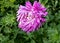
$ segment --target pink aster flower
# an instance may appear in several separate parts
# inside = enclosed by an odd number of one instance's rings
[[[36,1],[35,1],[33,5],[28,1],[27,1],[25,5],[25,6],[20,5],[18,12],[17,10],[17,15],[18,27],[22,29],[24,31],[28,33],[32,31],[38,30],[38,28],[42,26],[42,24],[47,20],[43,17],[47,16],[48,13],[46,12],[46,8],[40,3]]]

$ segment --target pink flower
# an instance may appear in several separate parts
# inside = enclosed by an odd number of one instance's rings
[[[35,1],[33,5],[28,1],[27,1],[25,5],[25,6],[20,5],[19,10],[17,12],[17,20],[19,24],[18,23],[18,27],[22,29],[24,31],[28,33],[32,31],[38,30],[38,28],[42,26],[42,24],[47,20],[43,17],[47,16],[48,13],[46,12],[46,8],[41,4],[39,2]]]

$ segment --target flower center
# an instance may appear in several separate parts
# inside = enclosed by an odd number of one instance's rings
[[[30,21],[34,18],[35,18],[33,14],[31,13],[33,12],[30,12],[27,17],[27,20]]]

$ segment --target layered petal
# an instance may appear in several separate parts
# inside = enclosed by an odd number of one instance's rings
[[[30,2],[28,0],[25,5],[30,11],[32,7],[32,6]]]
[[[28,0],[25,5],[25,6],[20,5],[19,10],[17,12],[17,17],[18,27],[22,29],[20,30],[26,31],[24,32],[29,33],[33,31],[38,30],[39,26],[40,28],[45,21],[46,23],[46,18],[45,17],[47,16],[48,12],[46,12],[46,9],[41,3],[37,2],[36,0],[32,6],[31,4]]]

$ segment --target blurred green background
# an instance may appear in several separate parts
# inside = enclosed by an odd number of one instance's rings
[[[44,22],[44,24],[38,31],[32,32],[28,34],[27,34],[20,29],[18,28],[18,24],[16,20],[16,14],[18,13],[16,13],[18,9],[20,4],[23,5],[24,5],[27,0],[0,0],[0,43],[60,43],[60,0],[39,0],[39,2],[40,2],[46,7],[48,12],[48,16],[46,18],[47,20],[45,24]],[[30,0],[31,3],[35,2],[33,1],[35,0]]]

